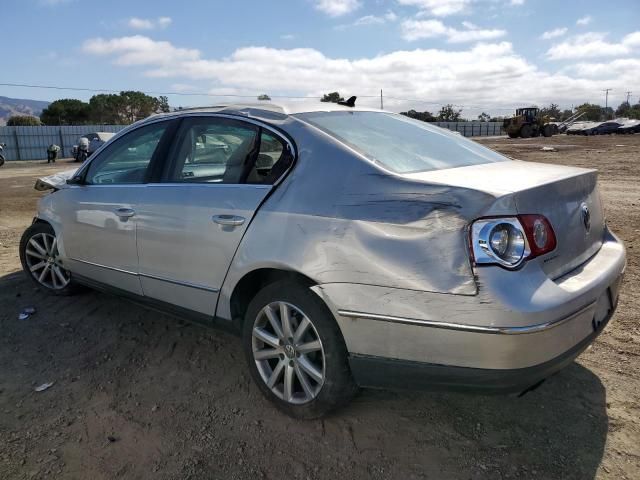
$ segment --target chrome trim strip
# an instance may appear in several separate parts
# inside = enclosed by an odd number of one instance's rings
[[[149,183],[140,185],[149,188],[178,187],[204,187],[229,188],[256,189],[270,190],[273,185],[255,184],[234,184],[230,183],[204,182],[200,183],[196,182],[171,182],[163,183],[160,182],[156,183]]]
[[[137,273],[122,269],[91,262],[85,260],[81,260],[74,258],[69,257],[70,260],[102,268],[127,274],[136,276],[138,275]]]
[[[183,286],[201,290],[206,291],[213,293],[218,293],[221,289],[206,286],[189,282],[173,280],[165,277],[150,274],[140,273],[139,275],[146,278],[162,281],[180,286]]]
[[[169,283],[181,286],[189,287],[214,293],[219,293],[220,289],[216,288],[188,282],[172,280],[165,277],[148,274],[137,273],[118,268],[78,259],[70,258],[70,260],[114,271],[131,275],[144,277]]]
[[[511,326],[503,327],[459,324],[429,320],[423,320],[361,312],[345,310],[337,310],[341,316],[352,318],[359,318],[363,319],[435,328],[477,333],[490,334],[513,335],[539,333],[559,326],[570,321],[595,306],[596,302],[593,302],[566,317],[553,321],[532,325],[519,327],[515,326]]]

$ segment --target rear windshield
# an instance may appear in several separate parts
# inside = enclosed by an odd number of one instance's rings
[[[452,168],[486,163],[508,161],[506,157],[450,131],[399,115],[381,112],[364,112],[360,111],[348,112],[312,112],[295,115],[299,118],[319,128],[374,161],[395,172],[405,173]]]

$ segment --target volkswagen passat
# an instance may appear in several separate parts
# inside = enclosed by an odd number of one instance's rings
[[[251,374],[262,392],[286,413],[302,419],[320,416],[351,398],[358,386],[381,387],[473,388],[488,392],[521,392],[531,388],[570,362],[596,338],[615,310],[625,263],[625,248],[606,225],[594,170],[515,161],[448,131],[392,113],[319,103],[286,108],[268,104],[190,110],[155,116],[128,127],[104,145],[75,173],[40,179],[35,188],[54,190],[40,200],[37,216],[22,238],[20,252],[23,268],[37,285],[53,294],[71,294],[80,284],[112,292],[205,324],[226,327],[240,334]]]

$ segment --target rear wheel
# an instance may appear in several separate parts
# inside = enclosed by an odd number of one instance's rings
[[[57,295],[68,295],[74,293],[78,288],[71,280],[71,275],[63,266],[60,258],[55,231],[48,223],[36,223],[27,229],[21,239],[19,250],[21,262],[23,269],[30,279],[39,287],[49,293]]]
[[[250,303],[246,313],[243,329],[243,346],[252,376],[263,394],[281,410],[294,418],[309,419],[321,417],[336,408],[347,403],[357,391],[349,369],[346,346],[333,316],[321,299],[306,287],[291,281],[281,281],[265,286]]]
[[[517,138],[519,136],[518,132],[508,132],[509,139],[510,138]]]
[[[525,125],[521,128],[520,132],[520,136],[523,138],[530,138],[533,132],[533,130],[531,126],[529,125]]]

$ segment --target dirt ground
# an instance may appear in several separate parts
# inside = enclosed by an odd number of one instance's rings
[[[625,240],[630,260],[617,314],[599,339],[572,365],[523,398],[446,393],[363,391],[351,405],[322,421],[299,422],[282,415],[263,398],[249,377],[238,340],[227,334],[192,325],[97,292],[69,298],[49,297],[35,290],[19,270],[18,245],[20,234],[31,221],[39,194],[32,187],[36,177],[73,166],[64,162],[52,167],[40,162],[4,165],[0,170],[0,479],[47,478],[82,479],[142,478],[181,479],[197,478],[380,479],[484,479],[515,478],[640,479],[640,200],[640,135],[516,140],[489,138],[482,142],[519,159],[599,168],[608,224]],[[18,320],[19,311],[30,305],[38,312],[27,320]],[[38,393],[33,389],[44,382],[56,382],[50,389]],[[556,147],[556,151],[540,151],[543,145]]]

